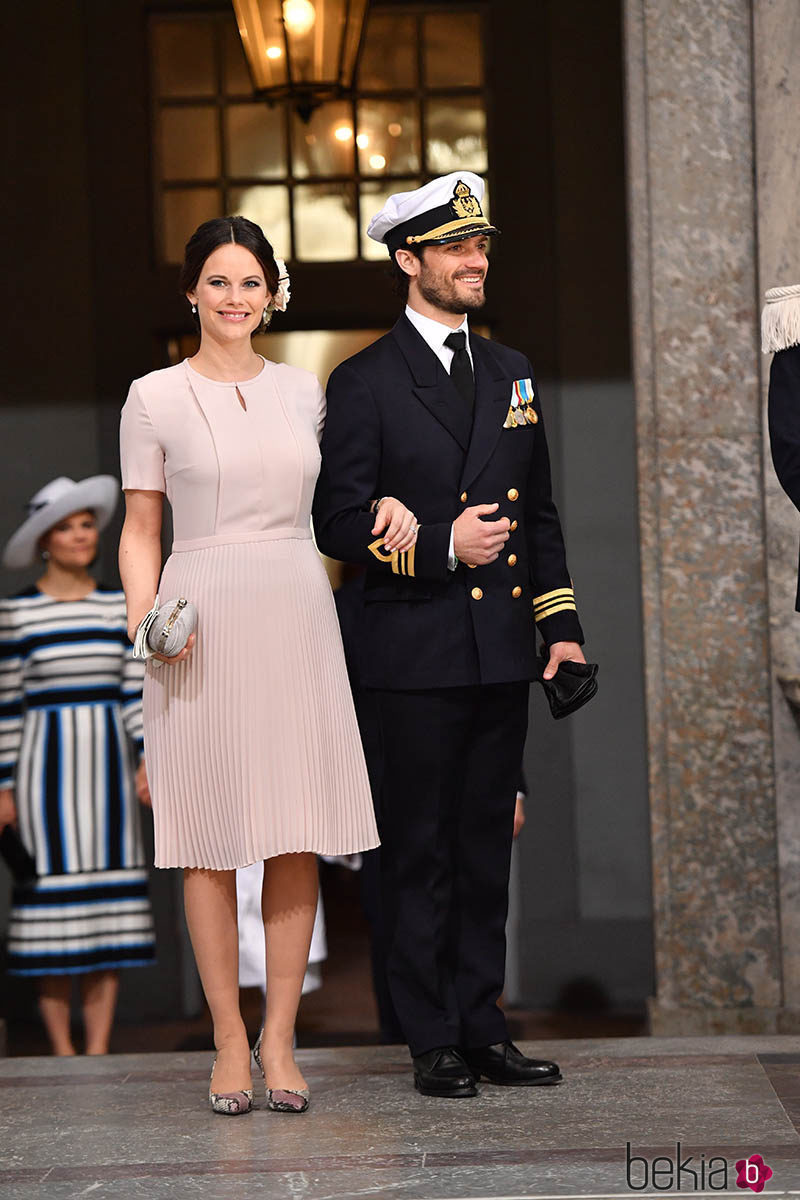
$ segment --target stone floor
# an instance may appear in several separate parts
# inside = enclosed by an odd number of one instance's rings
[[[800,1037],[733,1037],[725,1038],[574,1040],[536,1044],[535,1051],[560,1060],[566,1079],[559,1088],[503,1089],[484,1084],[475,1100],[447,1101],[421,1097],[413,1090],[406,1053],[398,1048],[317,1049],[299,1052],[312,1089],[312,1108],[302,1117],[271,1114],[262,1106],[243,1118],[213,1116],[202,1101],[210,1063],[208,1054],[119,1055],[95,1059],[10,1058],[0,1061],[0,1195],[5,1200],[61,1200],[85,1196],[95,1200],[173,1200],[200,1195],[228,1200],[268,1197],[326,1200],[374,1197],[398,1200],[466,1200],[533,1197],[625,1197],[633,1191],[749,1195],[738,1188],[736,1162],[758,1153],[774,1171],[761,1195],[800,1195]],[[626,1143],[636,1160],[627,1166]],[[684,1168],[678,1174],[676,1142]]]

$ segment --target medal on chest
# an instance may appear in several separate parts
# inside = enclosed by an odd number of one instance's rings
[[[512,387],[511,402],[504,423],[503,427],[507,429],[529,425],[534,425],[538,423],[538,414],[533,406],[534,396],[534,391],[531,379],[527,378],[514,381]]]

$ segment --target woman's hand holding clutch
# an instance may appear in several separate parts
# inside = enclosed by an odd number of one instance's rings
[[[153,658],[161,662],[173,665],[183,661],[188,658],[196,640],[196,636],[193,632],[189,637],[185,647],[176,655],[169,657],[159,653],[154,653]]]
[[[193,605],[183,598],[173,600],[160,607],[157,595],[154,605],[138,625],[134,640],[133,658],[142,660],[153,659],[155,667],[165,663],[174,665],[188,658],[196,639],[194,631],[197,623],[197,612]]]

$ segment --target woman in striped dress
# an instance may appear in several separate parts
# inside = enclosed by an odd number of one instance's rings
[[[36,864],[36,882],[15,887],[8,936],[7,964],[11,974],[37,977],[41,1013],[55,1054],[75,1054],[70,1031],[71,976],[80,975],[86,1054],[107,1053],[118,988],[118,969],[154,962],[154,939],[137,797],[149,801],[143,759],[134,772],[143,750],[141,704],[143,666],[131,658],[123,592],[100,587],[88,572],[97,554],[99,530],[112,516],[120,490],[112,476],[99,476],[80,482],[56,479],[32,498],[29,517],[6,546],[2,561],[8,566],[28,566],[41,554],[46,569],[35,585],[0,603],[0,828],[13,824]]]

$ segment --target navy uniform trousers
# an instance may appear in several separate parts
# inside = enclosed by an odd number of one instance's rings
[[[330,557],[366,565],[357,672],[371,727],[365,745],[381,839],[381,883],[389,985],[397,1014],[413,1056],[442,1045],[483,1046],[506,1038],[505,1020],[496,1002],[503,988],[508,882],[515,796],[528,718],[528,686],[534,672],[537,624],[545,642],[583,641],[551,487],[547,446],[532,367],[523,355],[470,334],[476,387],[474,422],[441,363],[404,316],[389,334],[341,365],[332,375],[313,518],[318,545]],[[447,569],[450,526],[467,505],[497,502],[511,523],[511,536],[498,560],[484,567]],[[391,494],[413,510],[421,526],[414,548],[391,554],[372,534],[371,502]]]

